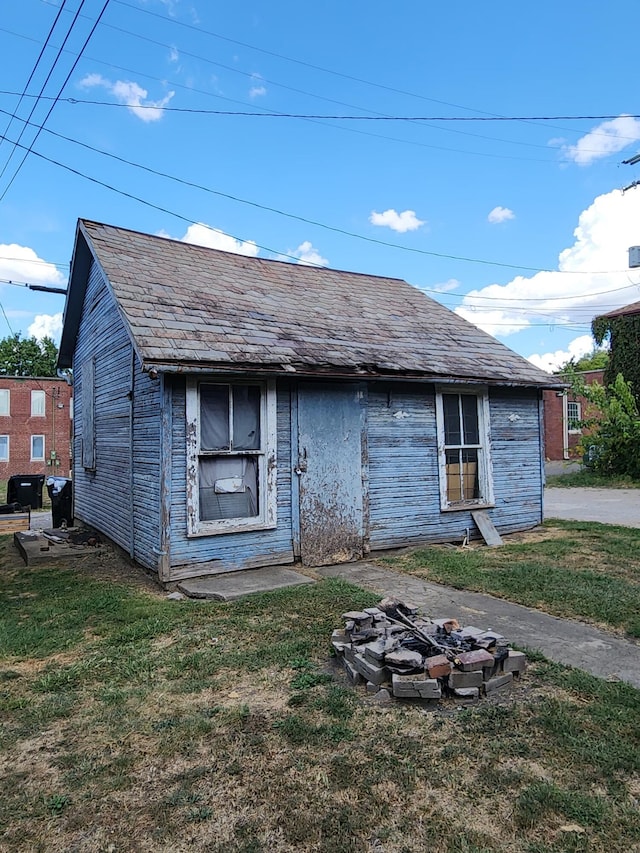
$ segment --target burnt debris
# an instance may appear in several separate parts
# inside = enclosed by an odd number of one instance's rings
[[[509,692],[514,678],[520,678],[527,665],[526,655],[511,648],[503,636],[493,631],[459,624],[457,620],[450,618],[432,620],[420,615],[416,609],[396,599],[386,597],[375,607],[343,614],[344,628],[333,631],[331,642],[338,657],[342,659],[349,681],[354,685],[367,684],[367,692],[383,700],[393,697],[425,700],[432,704],[446,697],[463,704],[475,704],[481,697]]]

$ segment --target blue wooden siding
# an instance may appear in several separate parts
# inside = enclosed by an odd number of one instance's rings
[[[74,496],[75,514],[81,520],[97,528],[126,550],[130,552],[133,539],[131,477],[131,424],[132,346],[115,305],[105,285],[99,268],[93,263],[91,267],[74,358],[74,426]],[[86,470],[82,464],[82,364],[91,357],[95,359],[95,470]]]
[[[542,522],[543,490],[543,450],[538,393],[534,390],[496,389],[489,394],[490,409],[495,509],[491,510],[491,516],[496,526],[503,533],[526,529]]]
[[[431,386],[378,386],[370,384],[368,399],[368,450],[369,472],[370,542],[371,550],[422,543],[461,539],[468,529],[473,533],[475,527],[469,511],[442,512],[440,507],[435,408],[435,394]],[[525,529],[541,521],[542,485],[540,474],[541,444],[539,427],[537,391],[490,391],[491,449],[496,507],[489,511],[496,528],[504,532]]]
[[[291,423],[290,419],[291,395],[288,387],[280,382],[277,387],[277,525],[276,529],[231,533],[189,538],[187,534],[186,453],[186,388],[184,380],[178,379],[173,384],[171,422],[172,426],[171,507],[170,535],[171,541],[171,562],[170,579],[174,580],[198,574],[213,574],[267,565],[275,565],[293,561],[291,494]]]
[[[142,565],[154,571],[158,568],[160,541],[160,490],[161,486],[160,471],[160,383],[158,379],[151,379],[148,374],[142,373],[136,358],[136,368],[134,372],[134,395],[133,464],[133,491],[134,559]]]

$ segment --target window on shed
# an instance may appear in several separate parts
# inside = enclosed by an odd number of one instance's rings
[[[10,416],[10,389],[0,389],[0,416]]]
[[[187,414],[190,427],[189,472],[195,481],[189,508],[189,532],[195,534],[223,532],[233,529],[252,529],[275,526],[275,389],[263,383],[192,381],[188,387]]]
[[[580,402],[574,401],[567,401],[567,419],[568,431],[571,433],[580,433],[581,431],[580,423],[582,415],[581,414],[581,406]]]
[[[44,461],[45,455],[45,435],[31,435],[31,461]]]
[[[0,461],[9,461],[9,447],[10,439],[8,435],[0,435]]]
[[[436,394],[441,502],[442,509],[464,508],[469,505],[485,505],[493,502],[492,485],[490,475],[488,428],[488,397],[486,392],[452,392],[443,389]]]
[[[45,416],[46,412],[45,406],[46,402],[46,399],[44,390],[31,390],[31,417],[41,416]]]

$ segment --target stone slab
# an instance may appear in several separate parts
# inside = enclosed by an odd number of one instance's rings
[[[189,579],[181,581],[178,585],[179,591],[192,598],[226,601],[237,599],[250,594],[267,592],[283,588],[305,584],[314,583],[312,579],[293,570],[280,567],[268,567],[259,569],[245,570],[200,578]]]
[[[59,533],[68,533],[69,531],[46,530],[54,538],[47,538],[42,530],[36,531],[31,530],[14,533],[14,543],[21,555],[26,565],[53,563],[63,559],[65,560],[77,557],[85,557],[93,550],[84,545],[75,545],[60,536],[55,535]]]

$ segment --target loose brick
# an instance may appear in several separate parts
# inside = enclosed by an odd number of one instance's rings
[[[425,665],[430,678],[438,678],[446,676],[451,672],[452,665],[445,655],[436,655],[425,659]]]
[[[378,666],[366,660],[365,656],[358,653],[354,653],[351,663],[354,669],[362,675],[364,679],[378,685],[391,681],[391,674],[387,668]]]
[[[393,695],[400,698],[441,699],[441,688],[439,682],[435,679],[428,679],[423,677],[412,675],[400,675],[393,673],[392,682]]]
[[[481,688],[484,679],[482,671],[478,671],[464,672],[453,669],[449,676],[449,686],[453,689],[460,689]]]
[[[373,696],[373,701],[382,705],[390,704],[393,700],[392,696],[388,689],[384,688],[380,688]]]
[[[352,686],[358,686],[364,683],[364,678],[352,665],[346,658],[343,658],[343,664],[345,668],[346,675],[349,682]]]
[[[457,630],[460,626],[458,621],[453,618],[447,618],[441,619],[434,620],[434,624],[440,628],[448,634],[450,634],[453,630]]]
[[[485,667],[494,665],[494,660],[493,655],[484,650],[474,650],[476,651],[464,652],[457,656],[457,661],[456,666],[463,671],[472,671],[481,670]]]
[[[367,660],[373,664],[377,665],[384,660],[385,652],[385,643],[381,640],[366,644],[361,647],[362,652]]]
[[[350,643],[349,639],[345,631],[341,629],[338,629],[333,631],[331,639],[331,643],[337,654],[343,654],[345,649]]]
[[[409,669],[407,668],[421,667],[423,662],[423,655],[419,652],[407,649],[400,648],[394,651],[387,652],[385,656],[386,663],[390,666],[396,665],[400,668]]]
[[[475,704],[479,701],[480,691],[479,687],[472,687],[468,688],[459,688],[454,690],[454,699],[460,704],[470,705]]]
[[[526,670],[527,662],[526,655],[522,652],[510,650],[507,658],[504,659],[503,664],[503,672],[513,672],[514,676],[518,676]]]
[[[497,692],[508,692],[511,688],[513,677],[513,673],[509,672],[494,677],[489,680],[484,682],[483,688],[486,696],[488,696],[496,693]]]

